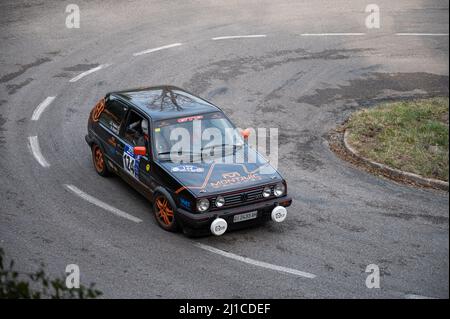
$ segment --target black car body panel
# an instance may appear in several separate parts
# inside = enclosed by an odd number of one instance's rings
[[[152,119],[153,121],[162,120],[178,117],[186,117],[198,114],[220,111],[218,107],[209,102],[194,95],[184,90],[174,86],[155,86],[153,87],[143,88],[109,93],[133,105],[143,112],[148,114]]]
[[[259,159],[257,163],[224,163],[223,158],[217,160],[209,163],[201,162],[197,163],[181,164],[169,162],[160,162],[161,166],[196,197],[202,197],[218,193],[228,192],[257,185],[262,185],[282,181],[281,175],[268,164]],[[264,168],[271,172],[270,173],[260,174],[260,170]],[[254,152],[250,147],[246,146],[248,152]]]

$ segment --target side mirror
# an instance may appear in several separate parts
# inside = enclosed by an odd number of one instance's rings
[[[145,156],[147,155],[147,151],[145,146],[135,146],[133,150],[134,154],[136,155]]]
[[[241,132],[241,136],[246,140],[248,139],[250,135],[250,130],[248,129],[243,130]]]

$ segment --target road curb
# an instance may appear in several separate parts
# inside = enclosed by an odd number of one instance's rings
[[[426,178],[422,176],[412,173],[392,168],[384,164],[379,163],[366,158],[361,155],[349,144],[348,140],[349,130],[345,129],[343,136],[343,145],[345,149],[351,156],[355,158],[359,161],[373,168],[383,171],[384,175],[391,176],[399,178],[399,177],[412,183],[415,184],[426,187],[430,187],[447,191],[449,191],[449,183],[441,180]]]

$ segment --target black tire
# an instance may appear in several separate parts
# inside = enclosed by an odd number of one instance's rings
[[[168,198],[164,195],[160,193],[155,193],[153,201],[153,208],[154,216],[157,222],[160,227],[167,231],[175,232],[179,230],[178,224],[176,218],[175,209]]]
[[[102,176],[106,177],[110,175],[110,172],[107,166],[104,155],[103,151],[97,144],[93,144],[91,148],[92,156],[94,167],[97,173]]]

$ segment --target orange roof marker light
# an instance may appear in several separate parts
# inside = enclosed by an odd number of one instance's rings
[[[248,128],[244,130],[241,130],[241,134],[244,139],[248,139],[251,134],[250,128],[249,130]]]

